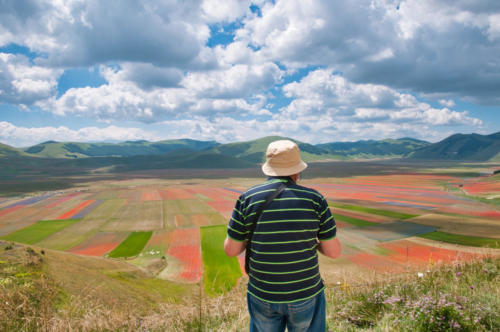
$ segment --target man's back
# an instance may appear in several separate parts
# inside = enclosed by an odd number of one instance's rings
[[[317,252],[317,240],[327,240],[335,237],[336,231],[335,223],[325,200],[317,191],[298,185],[288,177],[270,177],[266,183],[252,188],[242,194],[236,204],[228,229],[228,236],[237,241],[243,241],[248,238],[250,222],[255,222],[253,217],[260,205],[264,204],[267,197],[278,187],[281,182],[286,182],[286,189],[265,208],[255,228],[252,240],[248,290],[249,294],[263,301],[271,303],[289,303],[305,300],[313,297],[324,289],[319,272]]]

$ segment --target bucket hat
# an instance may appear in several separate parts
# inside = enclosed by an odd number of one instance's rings
[[[266,152],[266,161],[262,166],[262,170],[265,175],[272,176],[287,176],[299,173],[307,168],[307,164],[301,160],[299,148],[297,144],[289,140],[280,140],[269,143]]]

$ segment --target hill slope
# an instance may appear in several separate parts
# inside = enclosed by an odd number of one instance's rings
[[[199,141],[188,139],[181,139],[177,140],[168,140],[155,142],[151,142],[142,140],[136,141],[128,141],[121,143],[114,144],[110,143],[87,143],[61,142],[49,141],[24,149],[25,152],[35,156],[49,158],[73,158],[96,157],[126,157],[140,155],[157,155],[171,152],[184,150],[189,151],[200,151],[208,149],[218,145],[218,143],[211,141]]]
[[[489,135],[469,134],[455,134],[439,142],[427,146],[417,150],[409,156],[412,159],[441,160],[479,161],[487,161],[497,157],[500,153],[500,132]]]
[[[0,143],[0,158],[3,157],[21,156],[26,155],[23,151],[10,146],[5,144]]]
[[[317,145],[317,147],[324,149],[333,154],[345,157],[373,158],[382,157],[402,157],[416,150],[430,145],[431,143],[425,141],[409,138],[402,138],[400,139],[389,139],[377,141],[375,140],[371,140],[352,142],[341,142],[321,144]]]
[[[326,150],[311,144],[301,142],[290,138],[278,136],[268,136],[258,139],[249,141],[224,144],[217,146],[214,150],[225,155],[230,155],[243,160],[254,163],[260,163],[265,161],[265,152],[269,143],[278,140],[282,140],[286,139],[294,141],[299,147],[302,154],[302,158],[306,161],[311,161],[325,159],[336,159],[336,156],[332,155]]]

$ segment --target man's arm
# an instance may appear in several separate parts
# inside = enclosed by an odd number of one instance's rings
[[[318,249],[322,254],[326,256],[334,259],[339,257],[341,253],[341,245],[337,238],[333,238],[329,240],[320,240],[318,244]]]
[[[245,250],[246,246],[246,241],[241,241],[243,242],[236,241],[228,237],[226,237],[224,244],[224,250],[227,256],[237,256],[243,252]]]

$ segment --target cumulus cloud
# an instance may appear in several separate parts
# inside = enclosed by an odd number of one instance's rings
[[[111,61],[126,61],[149,62],[157,65],[176,66],[185,66],[197,59],[210,33],[208,27],[202,19],[202,12],[199,1],[180,2],[176,1],[169,1],[114,2],[93,0],[89,1],[23,1],[21,5],[17,0],[3,1],[0,17],[0,41],[17,43],[48,54],[48,60],[38,60],[52,65],[75,66],[90,66]]]
[[[29,106],[35,102],[49,97],[56,92],[57,82],[57,78],[62,74],[62,70],[56,70],[30,64],[29,59],[22,55],[17,55],[0,53],[0,102],[7,103],[17,103]]]
[[[280,82],[282,75],[281,71],[276,64],[268,62],[260,65],[253,65],[239,64],[232,66],[227,69],[207,72],[197,72],[189,73],[183,81],[182,84],[185,88],[195,93],[201,97],[228,98],[249,97],[256,93],[270,88]]]
[[[200,138],[227,141],[250,139],[272,134],[289,136],[311,142],[409,136],[433,140],[458,130],[469,131],[482,128],[482,121],[466,112],[455,110],[455,101],[489,104],[500,104],[500,63],[497,56],[500,52],[499,1],[437,0],[408,1],[376,0],[345,1],[253,0],[228,0],[223,7],[215,0],[118,2],[93,0],[87,1],[5,0],[0,9],[0,47],[14,42],[27,48],[36,56],[33,60],[21,55],[0,54],[0,102],[24,108],[32,105],[74,121],[79,117],[112,123],[115,119],[152,123],[163,123],[171,136]],[[100,74],[107,83],[97,87],[66,87],[58,93],[57,81],[63,69],[100,67]],[[235,36],[232,42],[209,48],[211,33],[219,28]],[[261,9],[253,12],[249,5],[258,5]]]
[[[450,96],[460,96],[479,103],[499,103],[498,90],[500,83],[500,64],[496,55],[500,53],[498,16],[500,12],[497,0],[483,2],[426,0],[393,2],[388,0],[336,1],[321,1],[279,0],[274,3],[266,3],[262,8],[262,15],[245,18],[245,25],[237,32],[237,41],[246,41],[259,49],[259,55],[284,63],[291,67],[304,67],[309,65],[332,66],[354,82],[380,84],[400,89],[410,89],[416,93],[439,93]]]
[[[179,82],[177,87],[165,87],[179,79],[181,73],[167,71],[168,74],[172,73],[173,78],[166,75],[155,76],[155,68],[149,65],[126,64],[123,68],[101,67],[100,72],[108,83],[97,87],[72,88],[68,90],[60,97],[53,96],[36,104],[41,108],[59,115],[75,115],[109,121],[116,119],[127,119],[149,123],[161,121],[170,118],[184,118],[196,115],[202,115],[208,118],[224,114],[231,114],[236,117],[250,114],[258,116],[271,115],[265,107],[267,99],[263,92],[278,82],[281,77],[281,70],[273,63],[255,66],[240,65],[214,71],[190,73]],[[149,80],[142,79],[140,84],[134,80],[134,75],[139,75],[142,68]],[[151,84],[145,89],[144,85],[148,80]]]
[[[76,130],[70,129],[64,126],[56,127],[35,127],[29,128],[16,126],[8,122],[0,121],[0,142],[19,147],[24,147],[33,145],[41,142],[50,140],[79,142],[77,141],[88,142],[113,141],[137,140],[141,139],[150,140],[159,140],[159,135],[149,132],[136,128],[117,127],[112,125],[104,128],[92,127],[86,127]]]
[[[430,127],[437,126],[470,125],[480,127],[483,121],[471,117],[465,112],[453,111],[446,107],[441,109],[432,107],[428,104],[420,101],[413,95],[402,93],[385,86],[370,84],[356,84],[337,74],[330,69],[319,69],[311,72],[299,82],[295,82],[285,85],[283,89],[285,95],[293,100],[288,106],[284,108],[281,115],[293,119],[303,118],[308,116],[312,117],[321,115],[330,117],[330,122],[367,126],[364,122],[376,121],[381,124],[392,126],[399,126],[403,123],[413,126],[425,125]],[[445,101],[451,106],[452,101]]]

